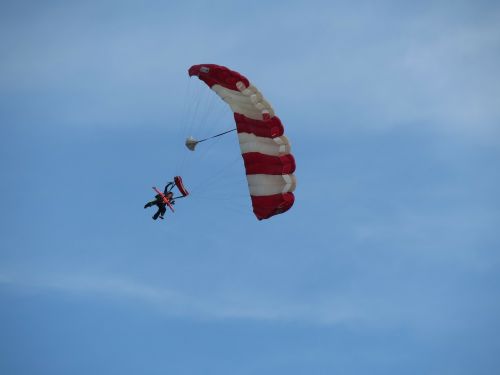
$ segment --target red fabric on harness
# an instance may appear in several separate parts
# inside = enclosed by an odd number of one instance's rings
[[[180,176],[175,176],[174,178],[174,182],[179,190],[183,196],[185,196],[189,195],[189,193],[185,187],[184,187],[182,179]]]

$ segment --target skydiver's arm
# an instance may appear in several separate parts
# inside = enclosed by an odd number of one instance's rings
[[[175,185],[175,183],[174,182],[170,182],[165,186],[164,193],[165,195],[172,190]]]

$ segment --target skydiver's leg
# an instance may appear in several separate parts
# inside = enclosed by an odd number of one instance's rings
[[[144,208],[148,208],[152,206],[156,203],[156,200],[152,201],[151,201],[145,204]]]
[[[159,217],[163,219],[164,215],[166,212],[166,206],[162,206],[160,207],[159,208]]]
[[[152,216],[153,220],[157,220],[160,215],[161,211],[161,207],[159,207],[157,211],[153,216],[153,218]]]

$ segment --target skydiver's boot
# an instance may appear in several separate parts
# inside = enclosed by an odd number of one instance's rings
[[[153,215],[152,219],[153,217],[153,220],[157,220],[160,215],[160,211],[159,210]]]

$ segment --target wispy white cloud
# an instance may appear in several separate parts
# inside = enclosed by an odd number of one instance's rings
[[[416,284],[400,288],[396,285],[391,290],[381,294],[376,291],[380,281],[373,280],[375,286],[352,286],[342,291],[321,293],[315,293],[315,297],[286,298],[278,294],[271,294],[267,291],[257,292],[240,291],[234,292],[215,290],[210,293],[194,294],[117,277],[81,276],[57,276],[30,278],[0,272],[0,285],[12,290],[21,289],[52,294],[52,296],[62,293],[76,298],[99,299],[99,303],[116,304],[130,304],[149,312],[159,314],[171,318],[188,318],[202,321],[221,320],[233,320],[278,323],[288,323],[324,326],[364,327],[363,329],[380,329],[386,327],[404,326],[414,330],[416,334],[433,335],[465,327],[462,317],[451,321],[449,319],[457,308],[441,297],[447,292],[447,286],[438,284],[429,290]],[[420,298],[415,301],[415,295],[423,292],[427,293],[425,302]]]
[[[239,292],[240,293],[216,291],[212,293],[195,295],[164,287],[150,285],[117,277],[103,277],[86,275],[58,276],[53,275],[49,276],[29,277],[0,272],[0,284],[12,288],[20,288],[65,293],[78,296],[84,295],[105,296],[108,301],[119,300],[124,300],[135,303],[139,302],[148,309],[152,309],[170,316],[182,316],[196,318],[204,320],[211,319],[236,319],[274,321],[295,321],[316,324],[348,324],[367,318],[362,310],[348,302],[338,298],[325,298],[323,302],[289,301],[279,297],[264,294]]]

